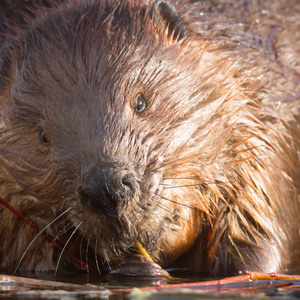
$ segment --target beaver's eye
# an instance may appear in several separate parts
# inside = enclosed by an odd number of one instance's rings
[[[39,133],[39,138],[42,145],[45,146],[49,146],[50,143],[43,129],[41,127]]]
[[[135,103],[135,109],[137,113],[139,113],[143,112],[146,108],[146,101],[141,94],[139,94],[136,96]]]

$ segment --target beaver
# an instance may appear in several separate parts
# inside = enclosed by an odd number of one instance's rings
[[[106,270],[123,262],[134,253],[137,240],[148,251],[154,262],[165,268],[172,267],[183,268],[199,274],[206,273],[216,276],[237,274],[245,270],[265,272],[300,273],[300,195],[299,191],[300,165],[299,117],[300,113],[300,5],[299,1],[276,1],[168,0],[122,0],[77,0],[58,3],[53,0],[48,7],[36,7],[34,12],[21,27],[13,26],[3,53],[0,117],[0,262],[1,270],[8,272],[29,270],[44,271],[72,268],[77,263],[61,250],[53,247],[54,242],[102,274]],[[14,212],[8,209],[7,204],[39,228],[39,233]],[[46,237],[52,236],[52,244]]]

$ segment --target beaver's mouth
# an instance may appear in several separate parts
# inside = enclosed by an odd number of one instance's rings
[[[129,255],[122,261],[111,269],[110,268],[109,275],[125,276],[129,276],[156,277],[160,277],[171,278],[170,274],[165,270],[161,268],[161,266],[155,263],[147,251],[139,241],[134,244],[136,253]]]
[[[137,180],[137,176],[131,171],[105,167],[102,171],[100,167],[93,173],[85,178],[80,189],[80,201],[83,214],[79,217],[82,221],[81,231],[100,258],[114,266],[130,255],[137,253],[136,243],[140,242],[157,264],[167,261],[173,261],[183,251],[174,249],[179,245],[184,247],[187,242],[184,236],[190,229],[190,223],[192,219],[192,210],[186,205],[179,205],[183,201],[180,197],[183,192],[177,189],[165,190],[161,182],[161,175],[151,174],[142,182]],[[108,185],[98,184],[104,180],[110,181]]]
[[[92,265],[96,258],[97,264],[103,266],[104,270],[109,271],[111,267],[117,266],[132,256],[138,253],[136,243],[140,242],[144,249],[147,251],[154,262],[164,267],[168,265],[181,255],[193,241],[193,236],[192,227],[194,211],[187,206],[180,205],[180,201],[164,201],[165,197],[172,198],[164,193],[164,196],[154,195],[155,199],[151,198],[150,201],[144,197],[136,202],[125,203],[116,213],[112,215],[91,211],[91,208],[81,204],[78,200],[78,209],[70,211],[70,218],[74,226],[78,228],[83,239],[85,246],[80,245],[80,253],[84,253],[85,249],[90,249],[89,261]]]
[[[110,261],[119,260],[118,257],[123,257],[129,254],[137,253],[136,242],[140,242],[142,245],[150,254],[159,250],[159,243],[167,236],[166,231],[174,232],[180,230],[180,225],[178,216],[179,212],[175,209],[171,212],[154,208],[150,204],[147,209],[139,207],[132,209],[132,207],[126,207],[121,214],[115,214],[111,215],[92,212],[88,209],[83,208],[83,214],[78,218],[72,219],[75,226],[81,222],[80,230],[86,239],[91,245],[94,244],[91,248],[97,248],[96,252],[102,257],[108,257]]]

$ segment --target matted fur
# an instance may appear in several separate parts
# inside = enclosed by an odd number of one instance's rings
[[[248,269],[253,271],[300,272],[299,195],[300,164],[299,159],[300,44],[299,1],[264,1],[259,7],[256,1],[174,1],[175,22],[182,31],[180,36],[172,33],[170,24],[163,24],[164,18],[155,18],[152,1],[83,1],[75,0],[50,8],[40,9],[22,30],[17,29],[7,57],[7,76],[0,103],[0,197],[31,220],[40,228],[78,257],[101,270],[104,265],[115,265],[132,252],[135,241],[140,241],[155,261],[163,266],[185,267],[196,272],[210,272],[217,275],[232,274]],[[66,255],[62,255],[28,225],[4,207],[0,205],[0,261],[2,270],[51,270],[74,264]],[[84,205],[79,189],[88,176],[103,163],[135,177],[135,194],[119,202],[114,216],[93,212]],[[142,114],[134,111],[136,95],[142,95],[148,104]],[[42,129],[50,145],[42,144],[39,138]]]

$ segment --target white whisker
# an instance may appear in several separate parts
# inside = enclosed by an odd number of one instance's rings
[[[55,276],[57,275],[58,267],[61,260],[62,256],[63,255],[66,248],[66,247],[77,230],[81,225],[82,223],[81,221],[76,228],[75,228],[70,236],[66,242],[59,256],[56,266],[55,272]]]
[[[52,221],[38,233],[34,239],[33,239],[25,250],[18,264],[13,273],[14,274],[16,273],[22,262],[27,252],[32,245],[39,236],[49,227],[62,216],[70,210],[72,208],[69,208],[66,210],[57,217]]]

